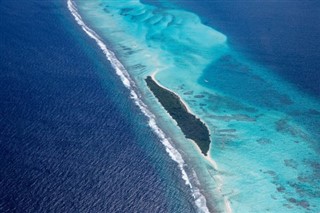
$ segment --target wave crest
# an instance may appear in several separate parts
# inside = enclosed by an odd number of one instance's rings
[[[115,54],[110,50],[107,47],[103,42],[99,35],[96,33],[85,24],[76,7],[74,2],[72,0],[68,0],[67,5],[69,10],[77,22],[86,33],[90,37],[95,40],[97,44],[110,62],[116,73],[120,78],[125,87],[130,90],[130,97],[148,119],[148,124],[159,138],[165,147],[167,152],[171,158],[173,160],[177,163],[180,170],[182,174],[182,178],[189,187],[195,200],[195,203],[198,208],[199,212],[209,213],[206,203],[206,199],[200,192],[200,190],[192,185],[185,169],[186,164],[178,150],[174,148],[170,140],[165,134],[159,127],[156,122],[154,114],[150,111],[145,103],[141,99],[134,81],[131,79],[129,74],[121,62],[117,58]]]

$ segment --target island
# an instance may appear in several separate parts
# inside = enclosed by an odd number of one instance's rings
[[[179,96],[167,89],[161,86],[149,75],[145,80],[148,87],[158,100],[165,109],[176,122],[184,134],[186,138],[193,140],[198,146],[203,154],[206,156],[209,149],[210,143],[210,134],[208,129],[206,125],[198,118],[190,112],[186,106],[181,100]]]

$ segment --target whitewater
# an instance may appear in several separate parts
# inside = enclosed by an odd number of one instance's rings
[[[130,96],[134,101],[134,102],[148,119],[148,124],[157,135],[162,143],[165,147],[167,152],[171,158],[173,160],[177,163],[182,175],[183,180],[185,181],[185,184],[189,186],[195,201],[196,206],[198,207],[198,211],[202,213],[209,213],[209,210],[206,205],[206,201],[205,197],[201,193],[199,189],[191,184],[190,180],[184,168],[187,166],[181,155],[174,147],[170,141],[170,138],[165,135],[165,134],[158,126],[155,119],[155,115],[151,113],[146,104],[142,101],[134,81],[130,77],[128,73],[125,68],[117,58],[113,52],[107,48],[100,37],[91,29],[86,25],[77,11],[75,4],[72,0],[67,1],[68,8],[76,21],[87,34],[89,36],[94,39],[109,61],[126,88],[130,90]],[[194,177],[197,181],[197,176],[194,172]],[[230,207],[228,207],[230,213]]]

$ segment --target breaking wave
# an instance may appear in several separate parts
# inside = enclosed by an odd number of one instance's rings
[[[142,100],[134,81],[130,77],[127,71],[121,62],[117,58],[115,54],[110,50],[107,47],[103,42],[99,35],[85,24],[76,7],[74,2],[71,0],[67,0],[67,5],[69,10],[77,22],[86,33],[90,37],[95,40],[97,44],[103,52],[106,57],[110,62],[116,73],[120,78],[125,87],[130,90],[130,97],[148,119],[148,124],[151,128],[156,134],[159,138],[165,147],[167,152],[171,158],[173,160],[177,163],[182,175],[182,179],[184,180],[186,185],[190,187],[192,194],[195,200],[195,203],[199,211],[203,213],[209,213],[204,195],[201,194],[199,189],[191,184],[190,180],[185,169],[186,164],[182,157],[180,153],[175,149],[170,140],[166,135],[159,127],[156,122],[155,115],[149,110],[147,106]]]

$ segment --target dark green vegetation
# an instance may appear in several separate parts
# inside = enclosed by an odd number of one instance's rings
[[[177,123],[186,137],[195,141],[201,150],[202,153],[206,156],[209,149],[210,141],[210,135],[208,130],[204,123],[200,119],[196,118],[193,114],[189,113],[185,105],[183,104],[178,96],[172,92],[160,86],[149,76],[145,79],[149,88],[153,93],[162,105]]]

